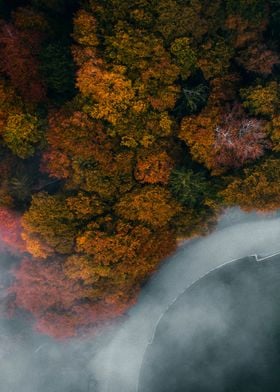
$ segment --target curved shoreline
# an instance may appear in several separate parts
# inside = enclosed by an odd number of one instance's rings
[[[208,236],[190,241],[178,249],[177,253],[164,263],[156,275],[152,277],[150,281],[139,298],[137,305],[128,312],[129,319],[117,331],[111,342],[91,360],[89,367],[97,378],[100,392],[136,392],[138,376],[143,357],[147,346],[153,337],[158,321],[172,303],[191,285],[208,273],[224,265],[248,255],[265,255],[258,257],[258,261],[264,260],[272,254],[279,253],[280,219],[271,217],[267,219],[263,217],[253,217],[253,221],[249,221],[252,216],[246,214],[242,214],[245,221],[219,228]]]
[[[243,262],[245,258],[238,258],[226,262],[214,268],[193,282],[180,293],[178,295],[167,307],[160,316],[158,320],[155,325],[153,333],[145,349],[142,359],[139,372],[138,377],[136,392],[139,392],[139,386],[141,371],[146,354],[149,347],[153,344],[158,327],[161,321],[166,314],[177,301],[188,291],[198,284],[203,280],[209,276],[217,271],[222,269],[227,266],[234,263]],[[250,262],[253,259],[255,263],[262,262],[266,262],[276,256],[280,255],[280,250],[274,253],[267,256],[262,257],[257,254],[248,255],[246,258],[246,262]]]

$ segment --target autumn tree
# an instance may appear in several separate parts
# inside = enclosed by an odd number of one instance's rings
[[[24,99],[31,103],[36,103],[45,99],[45,88],[41,80],[38,65],[38,61],[35,54],[37,53],[40,41],[40,38],[37,33],[21,31],[12,24],[1,21],[0,30],[0,70],[9,77],[13,85],[19,92]]]
[[[225,22],[225,26],[231,34],[231,38],[235,48],[238,49],[242,49],[247,48],[263,40],[263,33],[267,27],[268,17],[267,8],[265,3],[263,0],[259,1],[251,0],[249,2],[228,0],[226,6],[227,10],[227,14]]]
[[[2,132],[2,136],[5,143],[11,150],[13,153],[21,158],[26,158],[30,156],[34,155],[36,146],[43,142],[43,128],[41,123],[40,125],[40,119],[33,115],[26,113],[21,113],[13,114],[11,113],[8,117],[7,122]]]
[[[199,58],[197,63],[204,75],[207,80],[214,78],[227,73],[229,69],[230,65],[230,61],[234,55],[234,50],[230,43],[221,37],[217,37],[216,40],[209,40],[201,46],[201,50],[199,54]]]
[[[49,118],[49,125],[46,136],[49,148],[46,152],[42,167],[54,177],[63,178],[68,178],[71,174],[71,167],[76,161],[87,162],[91,161],[99,163],[103,165],[109,165],[112,159],[110,154],[111,142],[107,137],[103,126],[101,122],[91,120],[88,115],[78,110],[74,112],[66,108],[51,114]]]
[[[169,176],[174,163],[171,157],[165,151],[161,151],[145,149],[138,153],[137,161],[134,173],[136,180],[142,183],[148,183],[152,184],[159,183],[165,184],[168,183]]]
[[[3,250],[3,245],[1,245],[2,251],[6,249],[14,254],[22,253],[26,251],[25,243],[21,237],[22,228],[21,223],[21,218],[20,214],[16,212],[9,208],[2,206],[0,209],[0,239],[5,248]]]
[[[24,204],[30,197],[32,191],[31,186],[37,181],[35,160],[30,166],[30,161],[35,154],[41,149],[44,143],[44,122],[38,113],[33,113],[16,92],[15,90],[7,80],[0,79],[0,141],[1,145],[0,152],[1,159],[0,172],[1,185],[0,188],[0,203],[7,206],[21,208],[22,210]],[[23,204],[19,204],[21,200]]]
[[[15,282],[9,291],[16,296],[16,305],[25,310],[31,312],[35,319],[35,327],[39,332],[47,334],[57,338],[68,338],[76,335],[83,329],[90,327],[92,331],[109,320],[122,314],[131,303],[119,305],[112,303],[91,303],[90,299],[92,296],[92,288],[82,284],[78,281],[67,278],[59,261],[53,262],[35,262],[26,257],[22,262],[18,270],[14,272],[15,278]]]
[[[248,71],[262,74],[267,75],[271,74],[273,68],[275,64],[279,64],[280,60],[279,55],[268,48],[263,44],[259,44],[250,47],[245,50],[241,51],[237,60],[239,64],[243,65],[246,70]]]
[[[121,115],[123,113],[128,109],[134,97],[134,93],[131,81],[125,77],[125,68],[121,66],[115,66],[113,70],[106,70],[106,66],[101,59],[93,60],[95,59],[86,61],[78,71],[77,76],[77,86],[83,95],[91,99],[92,100],[92,104],[88,106],[88,112],[93,118],[104,119],[114,124],[115,124]]]
[[[201,2],[193,0],[187,5],[174,0],[161,0],[156,3],[155,9],[158,15],[155,30],[161,33],[162,35],[168,43],[179,37],[192,35],[196,40],[200,40],[201,38],[208,31],[207,20],[201,15],[202,7]]]
[[[209,234],[211,231],[215,229],[221,209],[218,203],[210,203],[209,206],[205,205],[206,206],[195,207],[183,206],[181,212],[174,217],[172,221],[172,227],[176,234],[177,241],[180,243],[181,240],[185,241],[184,240],[198,236],[205,235]]]
[[[126,223],[117,222],[114,235],[108,232],[109,224],[105,230],[103,219],[100,227],[97,223],[88,225],[84,233],[77,238],[77,253],[67,258],[65,263],[58,258],[40,262],[26,258],[15,272],[16,281],[10,291],[16,295],[16,305],[32,313],[36,320],[35,328],[42,333],[46,333],[57,338],[68,338],[88,329],[92,332],[99,329],[101,325],[123,314],[125,310],[134,303],[142,282],[154,271],[160,260],[175,250],[175,237],[167,229],[159,229],[156,233],[144,226],[133,226]]]
[[[3,144],[11,150],[14,155],[24,159],[34,155],[35,151],[43,145],[44,122],[38,114],[31,111],[29,105],[25,104],[21,98],[16,92],[14,88],[6,80],[0,79],[0,123],[1,125],[0,134]]]
[[[214,147],[215,153],[215,165],[223,167],[240,167],[249,161],[252,161],[258,158],[264,154],[266,148],[270,148],[270,142],[268,141],[264,122],[255,118],[246,118],[239,106],[233,108],[229,114],[225,114],[222,119],[222,126],[217,126],[215,130],[216,134]]]
[[[186,117],[183,119],[179,136],[189,145],[193,157],[213,171],[213,175],[231,167],[240,167],[249,161],[254,160],[264,154],[266,148],[269,148],[270,144],[268,140],[264,122],[256,118],[251,118],[246,116],[240,105],[236,104],[231,109],[224,113],[217,107],[208,107],[197,116]]]
[[[166,228],[155,231],[140,224],[130,223],[119,220],[116,223],[109,215],[105,218],[97,219],[94,223],[90,223],[82,234],[77,237],[77,245],[76,249],[79,253],[68,258],[65,264],[65,270],[66,274],[75,279],[81,279],[88,284],[92,283],[97,291],[100,285],[99,296],[104,297],[106,291],[112,295],[114,291],[120,292],[121,288],[118,285],[123,285],[124,291],[121,296],[130,295],[131,292],[137,292],[137,285],[155,269],[161,257],[165,257],[175,249],[175,238],[172,232]]]
[[[224,75],[220,75],[215,78],[211,79],[209,83],[210,85],[210,92],[208,99],[208,105],[219,106],[225,106],[234,102],[238,100],[239,94],[238,88],[240,83],[240,78],[241,78],[239,74],[235,72],[231,73],[228,73]]]
[[[278,115],[274,115],[276,116],[273,116],[272,120],[269,126],[270,133],[270,137],[272,141],[272,149],[277,152],[279,152],[280,150],[280,116]]]
[[[264,116],[269,118],[278,112],[279,100],[279,87],[277,81],[272,81],[267,84],[263,86],[261,85],[251,86],[248,88],[240,90],[240,94],[243,100],[242,104],[251,114]]]
[[[174,83],[178,76],[179,69],[176,65],[172,63],[170,54],[165,50],[163,41],[150,33],[142,30],[135,30],[123,23],[119,23],[116,27],[116,31],[115,35],[107,39],[107,45],[108,57],[114,61],[114,63],[124,66],[127,70],[127,74],[134,83],[133,87],[139,98],[146,97],[154,109],[161,111],[173,108],[178,91]]]
[[[56,195],[52,196],[42,192],[33,196],[30,208],[25,213],[22,218],[23,234],[23,238],[26,242],[26,246],[28,250],[34,257],[45,258],[57,252],[64,254],[71,253],[73,250],[75,235],[77,231],[78,222],[75,218],[74,212],[71,211],[65,202],[65,197],[62,195]]]
[[[75,195],[73,195],[66,198],[66,203],[68,208],[70,212],[74,214],[75,218],[78,220],[88,220],[100,215],[104,214],[108,208],[104,202],[95,194],[90,194],[80,191]]]
[[[182,38],[177,38],[173,41],[171,45],[170,50],[174,57],[177,65],[178,65],[182,79],[186,79],[194,72],[197,67],[197,54],[191,46],[191,42],[190,38],[186,37],[180,37]]]
[[[176,213],[180,211],[180,207],[178,203],[172,199],[171,195],[168,190],[158,186],[146,186],[142,188],[134,190],[130,193],[125,194],[115,206],[115,211],[117,215],[125,219],[133,221],[138,221],[152,226],[153,227],[161,227],[167,224]]]
[[[228,205],[238,205],[246,211],[258,210],[263,212],[276,210],[280,205],[279,190],[280,169],[279,160],[275,158],[268,158],[268,159],[259,164],[252,167],[244,169],[243,177],[239,178],[233,178],[233,179],[221,194]]]

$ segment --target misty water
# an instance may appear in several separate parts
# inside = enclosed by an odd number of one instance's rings
[[[260,260],[254,256],[242,258],[214,270],[202,278],[185,291],[165,313],[158,324],[153,341],[148,346],[144,356],[140,373],[139,392],[260,392],[273,392],[279,390],[280,378],[279,368],[280,364],[280,313],[280,254]]]
[[[193,283],[215,268],[231,260],[254,254],[263,256],[278,252],[280,248],[280,219],[277,215],[271,216],[263,216],[242,213],[237,209],[232,209],[222,216],[216,230],[208,236],[189,241],[182,245],[175,255],[163,263],[159,271],[150,280],[143,290],[136,305],[128,313],[125,321],[106,331],[98,338],[76,339],[64,342],[59,342],[34,332],[30,327],[31,321],[24,321],[26,317],[24,313],[15,320],[2,320],[0,324],[0,372],[1,392],[137,392],[139,373],[145,351],[149,343],[153,341],[158,322],[173,302]],[[5,264],[3,260],[1,279],[6,276]]]

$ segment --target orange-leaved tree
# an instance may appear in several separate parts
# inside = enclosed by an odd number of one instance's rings
[[[268,158],[261,163],[250,168],[246,168],[242,177],[233,178],[227,187],[221,193],[227,205],[238,205],[246,211],[258,210],[263,212],[272,211],[280,207],[280,161],[276,158]]]

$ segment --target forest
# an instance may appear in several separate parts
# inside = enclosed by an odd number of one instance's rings
[[[0,235],[3,252],[9,252],[19,258],[8,289],[9,297],[6,311],[11,317],[21,308],[34,318],[36,331],[61,339],[99,331],[114,320],[120,318],[136,301],[141,288],[165,258],[174,253],[180,240],[207,234],[214,228],[221,211],[229,206],[238,206],[246,211],[273,212],[280,206],[280,1],[275,0],[0,0]]]

